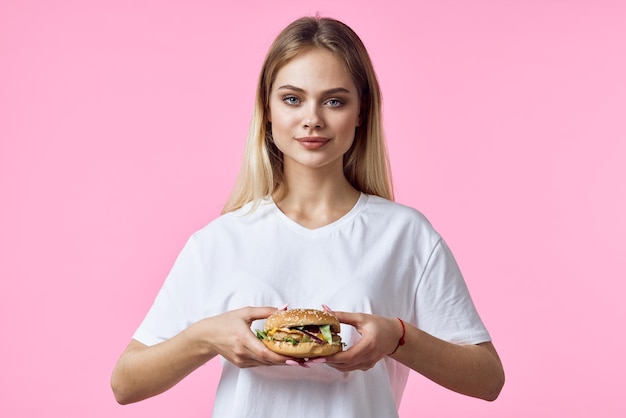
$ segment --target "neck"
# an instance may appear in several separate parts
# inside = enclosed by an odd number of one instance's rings
[[[285,183],[280,185],[274,196],[275,202],[282,212],[295,221],[308,228],[317,228],[338,220],[353,208],[360,194],[345,178],[343,170],[320,170],[299,170],[299,172],[285,171]]]

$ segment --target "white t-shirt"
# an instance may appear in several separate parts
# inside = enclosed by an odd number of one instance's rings
[[[250,214],[246,208],[221,216],[193,235],[182,250],[148,314],[134,335],[135,339],[147,345],[152,345],[172,337],[198,320],[245,306],[283,306],[320,309],[323,303],[338,311],[373,313],[388,317],[398,317],[441,339],[455,343],[474,344],[489,341],[490,337],[479,317],[458,267],[448,247],[424,216],[414,209],[374,196],[362,194],[353,209],[339,220],[321,228],[310,230],[290,220],[270,199]],[[225,360],[215,400],[213,417],[266,417],[285,414],[299,418],[340,417],[395,417],[410,369],[387,357],[369,370],[343,373],[323,364],[313,364],[309,369],[287,366],[268,366],[240,369]],[[360,338],[354,327],[343,324],[341,335],[348,348]],[[263,329],[263,321],[254,321],[252,329]]]

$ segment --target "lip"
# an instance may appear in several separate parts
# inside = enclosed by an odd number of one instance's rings
[[[327,144],[330,140],[330,138],[320,137],[312,136],[314,137],[307,137],[295,138],[301,145],[307,149],[317,149],[321,148]]]

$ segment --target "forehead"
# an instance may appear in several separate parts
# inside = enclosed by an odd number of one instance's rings
[[[343,61],[337,56],[328,50],[321,48],[314,48],[303,51],[294,57],[278,70],[273,86],[273,90],[277,89],[284,85],[291,85],[306,90],[320,90],[331,89],[341,87],[345,88],[352,92],[356,92],[356,87]]]

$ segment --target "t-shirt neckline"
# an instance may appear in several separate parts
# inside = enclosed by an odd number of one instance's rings
[[[291,229],[299,233],[312,237],[324,235],[338,228],[342,225],[350,221],[359,214],[364,207],[367,201],[367,194],[361,192],[358,200],[348,212],[338,219],[326,225],[316,228],[311,229],[304,226],[291,219],[283,212],[280,209],[271,198],[270,210],[273,215],[277,217],[280,221]]]

